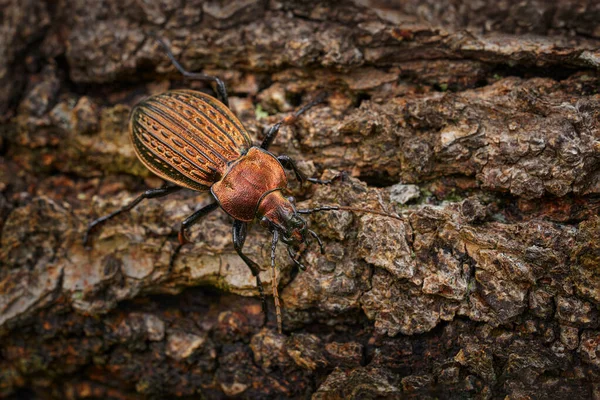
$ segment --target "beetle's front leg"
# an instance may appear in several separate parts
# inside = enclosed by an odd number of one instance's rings
[[[256,280],[257,287],[259,291],[262,303],[262,307],[266,322],[267,319],[267,305],[263,287],[259,275],[260,269],[258,265],[244,254],[243,253],[243,247],[246,239],[247,229],[247,223],[236,220],[233,225],[233,242],[235,250],[250,269]]]
[[[332,183],[336,180],[341,179],[342,173],[333,178],[328,180],[323,180],[315,178],[309,178],[304,175],[298,168],[296,164],[293,159],[286,155],[281,155],[277,157],[277,158],[284,167],[284,168],[292,170],[296,176],[296,177],[302,184],[305,180],[315,184],[320,184],[327,185]]]

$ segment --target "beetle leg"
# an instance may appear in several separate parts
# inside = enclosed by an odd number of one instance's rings
[[[196,223],[203,217],[207,215],[219,207],[219,203],[215,202],[205,206],[195,212],[183,221],[180,228],[178,235],[179,244],[175,249],[171,257],[169,264],[169,272],[172,271],[173,266],[174,262],[182,247],[189,242],[186,236],[186,230]]]
[[[299,117],[301,115],[317,104],[322,103],[325,99],[325,94],[321,94],[313,101],[307,104],[298,110],[293,114],[286,117],[271,127],[268,132],[260,147],[268,151],[268,149],[274,140],[278,133],[281,126],[284,125],[290,125],[294,123]]]
[[[182,222],[178,235],[179,242],[182,245],[189,243],[186,236],[186,231],[200,219],[205,216],[219,207],[219,202],[215,202],[207,205],[196,211]]]
[[[214,82],[216,85],[216,92],[219,100],[228,107],[228,97],[225,84],[220,78],[213,76],[200,73],[196,73],[185,70],[183,67],[175,58],[167,44],[161,39],[153,35],[151,35],[163,47],[166,52],[168,57],[172,63],[181,74],[188,78],[198,80],[210,82]]]
[[[309,229],[308,231],[317,241],[320,248],[320,250],[321,254],[325,254],[325,251],[323,243],[317,233]]]
[[[244,254],[243,254],[242,250],[245,242],[247,230],[247,223],[236,220],[233,225],[233,243],[236,251],[249,268],[256,279],[257,287],[259,291],[262,303],[262,307],[265,318],[265,321],[267,318],[267,305],[263,287],[259,275],[260,269],[258,265]]]
[[[296,164],[291,157],[290,157],[286,155],[281,155],[277,157],[277,158],[284,168],[289,169],[293,171],[297,179],[300,183],[302,183],[307,179],[305,175],[298,169]]]
[[[84,247],[88,246],[90,234],[95,227],[124,212],[129,211],[142,201],[141,200],[162,197],[182,189],[182,187],[178,186],[168,185],[160,188],[147,190],[127,205],[107,215],[93,221],[89,224],[84,236],[83,243]]]
[[[289,246],[287,249],[287,250],[290,257],[298,267],[299,268],[303,271],[307,270],[306,269],[306,266],[301,263],[296,259],[296,255],[293,252]]]
[[[291,157],[285,155],[281,155],[277,157],[277,158],[283,166],[287,169],[291,169],[300,183],[303,183],[305,180],[315,184],[319,184],[328,185],[341,178],[341,174],[331,179],[327,180],[323,180],[315,178],[308,178],[298,169],[296,164]]]

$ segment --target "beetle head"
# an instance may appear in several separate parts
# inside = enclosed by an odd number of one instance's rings
[[[275,191],[266,195],[261,202],[259,206],[258,216],[259,216],[261,225],[271,231],[277,230],[281,241],[292,248],[297,249],[306,242],[308,230],[306,221],[298,214],[294,205],[294,201],[293,197],[285,198],[280,191]]]

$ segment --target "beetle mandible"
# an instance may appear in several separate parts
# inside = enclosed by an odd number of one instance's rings
[[[268,131],[260,146],[254,146],[246,129],[228,107],[228,98],[224,82],[217,77],[188,71],[183,68],[163,41],[156,38],[173,64],[185,77],[215,83],[217,98],[192,90],[172,90],[148,97],[133,108],[129,122],[129,133],[136,155],[148,169],[172,184],[146,191],[127,205],[90,223],[84,237],[84,246],[88,244],[91,231],[100,224],[122,213],[130,210],[145,199],[162,197],[185,188],[197,191],[210,191],[215,201],[201,208],[183,221],[178,234],[179,244],[171,257],[170,268],[181,247],[187,243],[185,231],[205,216],[219,207],[234,219],[232,236],[235,250],[252,272],[261,297],[263,312],[267,316],[266,299],[259,275],[260,269],[257,263],[243,253],[249,222],[256,220],[272,233],[271,267],[278,328],[281,333],[282,328],[274,262],[276,245],[280,240],[287,245],[290,257],[300,268],[304,269],[296,254],[306,247],[309,238],[315,238],[323,253],[323,245],[317,234],[308,228],[306,221],[300,215],[318,211],[343,210],[368,212],[399,218],[379,211],[337,206],[327,206],[310,209],[296,209],[293,198],[282,195],[288,184],[284,168],[292,170],[300,182],[307,181],[318,184],[329,184],[333,181],[305,177],[290,157],[285,155],[276,156],[268,151],[282,125],[291,125],[311,107],[324,101],[324,97],[320,97],[274,125]]]

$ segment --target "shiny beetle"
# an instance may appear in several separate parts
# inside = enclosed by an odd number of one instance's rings
[[[84,244],[87,245],[91,231],[100,224],[134,207],[144,199],[161,197],[185,188],[197,191],[210,191],[215,201],[203,207],[184,220],[179,231],[179,244],[171,259],[171,265],[180,248],[187,242],[185,232],[203,217],[220,207],[233,218],[233,243],[236,251],[253,273],[261,297],[263,310],[266,316],[266,301],[259,275],[260,267],[242,252],[249,223],[256,219],[272,233],[271,266],[278,327],[281,332],[281,319],[274,264],[275,247],[280,240],[288,246],[288,252],[300,269],[305,267],[298,261],[297,252],[305,248],[310,237],[316,239],[323,252],[323,246],[316,233],[308,229],[306,221],[299,215],[319,211],[345,209],[354,211],[379,212],[338,206],[331,206],[302,210],[295,209],[293,198],[284,196],[282,192],[288,184],[284,168],[291,169],[299,180],[328,185],[332,180],[325,181],[306,177],[300,172],[291,158],[285,155],[276,156],[268,151],[281,126],[292,124],[299,116],[323,100],[322,97],[308,104],[270,128],[260,146],[253,146],[248,133],[240,121],[229,109],[225,84],[217,77],[186,71],[175,59],[169,48],[159,39],[173,65],[186,77],[215,83],[218,99],[198,91],[188,90],[173,90],[149,97],[134,107],[130,115],[129,133],[137,156],[148,169],[172,184],[156,189],[148,190],[124,207],[90,223],[84,238]]]

